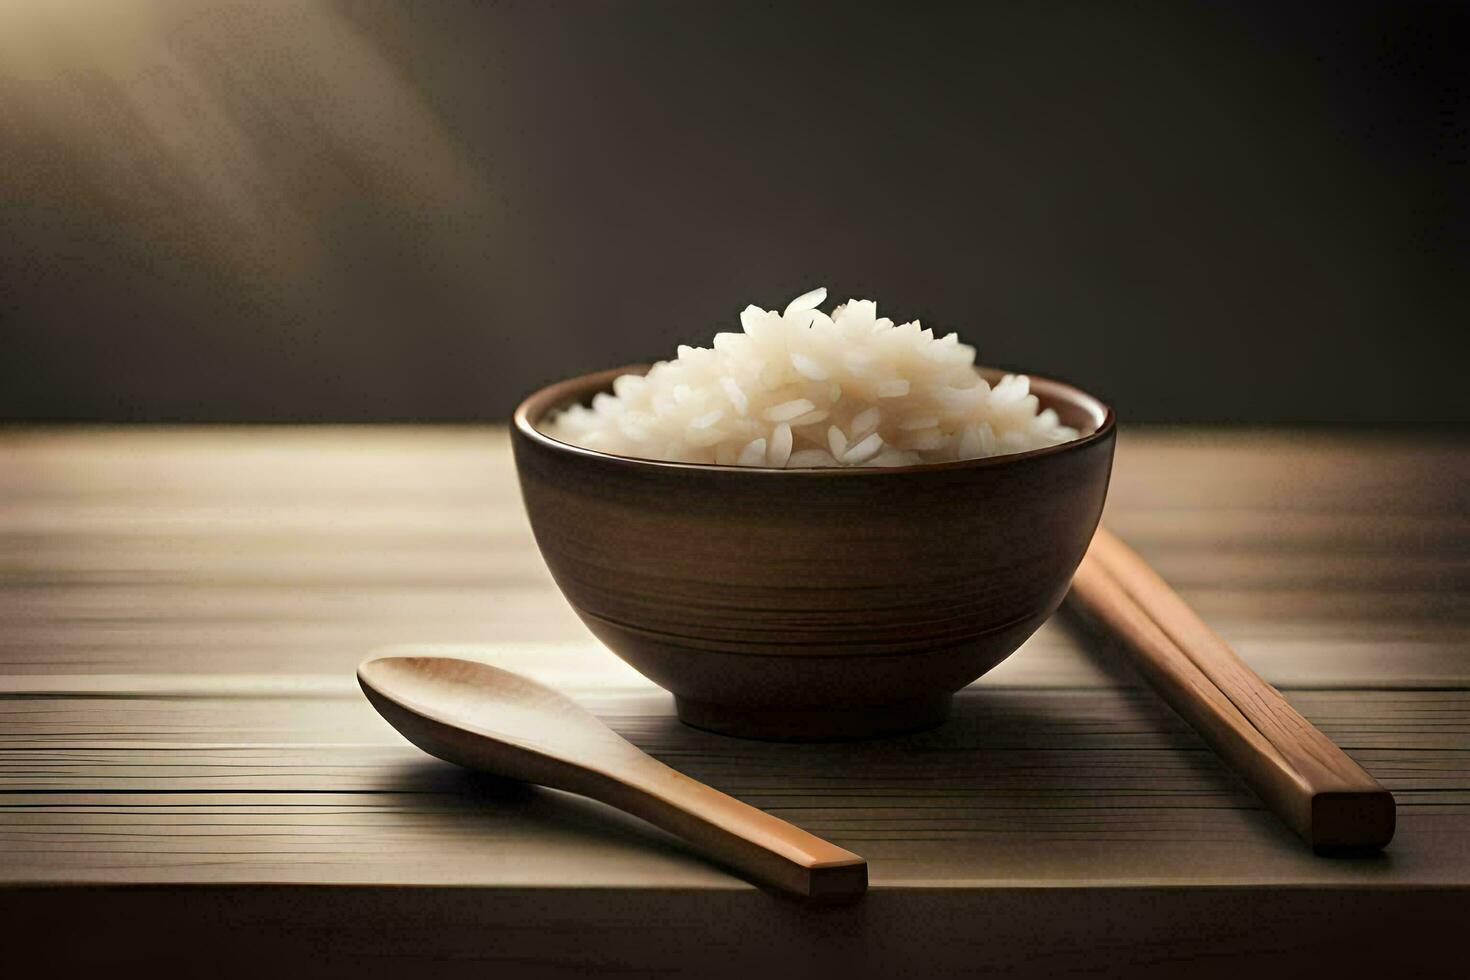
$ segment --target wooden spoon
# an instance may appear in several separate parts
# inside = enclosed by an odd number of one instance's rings
[[[452,763],[586,796],[637,816],[687,840],[723,862],[757,880],[809,899],[831,901],[853,900],[867,890],[866,860],[684,775],[650,757],[565,696],[520,675],[477,662],[445,657],[392,656],[369,660],[358,668],[357,676],[364,693],[381,715],[411,742],[432,755]]]

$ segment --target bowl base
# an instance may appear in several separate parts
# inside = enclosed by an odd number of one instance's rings
[[[793,709],[771,709],[695,701],[675,696],[678,718],[687,725],[721,734],[751,739],[805,741],[858,739],[911,732],[938,726],[948,718],[952,694],[945,694],[879,705]]]

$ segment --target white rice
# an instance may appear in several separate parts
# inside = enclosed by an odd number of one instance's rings
[[[740,316],[743,333],[717,333],[710,348],[679,347],[676,359],[655,364],[645,376],[623,375],[613,383],[613,394],[596,394],[590,406],[576,405],[550,418],[543,428],[549,436],[572,444],[618,455],[683,462],[767,467],[898,466],[972,459],[1052,446],[1078,437],[1077,430],[1061,425],[1054,410],[1041,410],[1025,375],[1006,375],[993,389],[973,370],[975,351],[952,333],[937,339],[915,321],[897,326],[878,315],[875,302],[850,300],[827,314],[816,308],[826,300],[826,289],[818,289],[794,299],[781,314],[749,306]]]

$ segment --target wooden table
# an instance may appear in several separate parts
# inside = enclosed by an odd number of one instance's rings
[[[983,967],[1049,975],[1074,969],[1237,975],[1246,954],[1255,974],[1324,966],[1423,968],[1460,948],[1470,901],[1470,458],[1464,430],[1402,432],[1125,430],[1107,517],[1264,675],[1398,797],[1399,836],[1381,857],[1314,858],[1102,644],[1062,616],[963,696],[944,729],[886,741],[831,745],[749,743],[686,729],[673,719],[671,700],[596,645],[557,595],[524,524],[504,432],[482,429],[19,430],[0,433],[0,924],[10,956],[26,949],[56,963],[308,967],[316,973],[433,961],[436,973],[549,975],[593,966],[637,975],[684,970],[701,975],[846,968],[853,975],[939,974]],[[563,687],[660,759],[868,857],[873,890],[858,907],[813,910],[753,888],[629,817],[563,794],[479,779],[418,753],[381,722],[356,690],[352,670],[370,651],[392,645],[468,653]]]

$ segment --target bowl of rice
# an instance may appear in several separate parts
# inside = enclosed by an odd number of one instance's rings
[[[945,720],[952,695],[1013,652],[1058,606],[1096,528],[1106,495],[1115,441],[1114,414],[1101,401],[1065,383],[975,365],[975,351],[957,338],[881,317],[872,301],[849,301],[824,313],[825,290],[814,290],[777,311],[748,307],[737,331],[718,333],[709,348],[680,347],[673,360],[574,377],[534,392],[514,412],[512,442],[523,498],[539,548],[559,588],[591,631],[615,653],[675,696],[679,718],[696,727],[746,737],[808,739],[872,736],[931,727]]]

